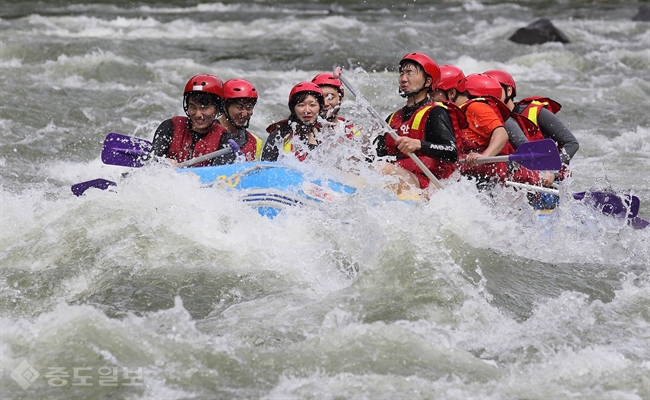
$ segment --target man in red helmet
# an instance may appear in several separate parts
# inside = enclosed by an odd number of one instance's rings
[[[361,139],[363,149],[367,149],[370,145],[368,137],[361,137],[361,131],[352,123],[345,118],[339,115],[339,112],[345,93],[342,82],[331,73],[320,73],[313,78],[311,82],[319,86],[323,92],[324,100],[324,106],[320,114],[321,118],[327,122],[323,124],[323,136],[333,138],[337,143],[341,143],[342,138],[352,139],[356,137]]]
[[[247,130],[258,98],[257,90],[249,81],[238,78],[227,80],[223,85],[224,98],[223,109],[223,113],[219,119],[220,124],[228,131],[228,139],[231,138],[235,140],[239,146],[247,162],[260,159],[264,141]],[[233,158],[234,154],[229,154],[221,157]]]
[[[152,145],[152,154],[159,157],[165,157],[174,164],[182,162],[219,150],[227,145],[227,132],[224,127],[220,125],[216,119],[222,107],[223,91],[223,83],[218,77],[206,74],[200,74],[192,77],[186,84],[183,99],[183,107],[187,116],[177,116],[162,122],[155,132]],[[195,166],[217,165],[224,162],[220,157],[196,164]]]
[[[400,60],[398,85],[401,96],[406,98],[406,105],[388,117],[387,121],[399,136],[395,141],[390,135],[380,135],[376,141],[378,157],[391,156],[394,160],[382,166],[381,173],[398,176],[399,180],[396,190],[398,194],[411,188],[427,188],[430,182],[424,173],[406,154],[414,153],[437,178],[445,179],[453,172],[453,164],[457,159],[456,141],[453,122],[446,108],[432,104],[428,94],[431,89],[436,87],[440,78],[439,66],[428,55],[413,52],[406,55]]]
[[[541,183],[545,186],[551,186],[555,180],[563,180],[568,170],[568,164],[580,147],[577,139],[555,114],[561,109],[561,105],[551,99],[540,97],[528,97],[515,104],[516,90],[516,84],[513,78],[508,72],[501,70],[489,70],[484,73],[490,76],[499,82],[502,87],[502,99],[512,112],[520,117],[519,119],[525,123],[531,122],[539,131],[539,135],[535,136],[527,135],[529,140],[537,140],[545,138],[552,138],[558,145],[563,165],[562,171],[556,172],[546,172],[541,179]]]
[[[294,153],[295,157],[302,161],[306,158],[310,150],[314,149],[320,142],[321,125],[317,122],[324,105],[324,98],[323,93],[319,86],[311,82],[300,82],[294,86],[290,92],[288,103],[290,114],[288,118],[274,123],[267,127],[268,136],[263,148],[261,159],[265,161],[275,161],[279,158],[281,149],[285,153]]]
[[[344,96],[344,89],[341,81],[330,73],[320,73],[313,78],[311,82],[319,86],[323,92],[324,100],[324,106],[320,116],[333,124],[338,120],[338,115]]]

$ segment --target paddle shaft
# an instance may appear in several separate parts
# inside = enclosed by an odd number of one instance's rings
[[[505,162],[510,161],[509,156],[493,156],[489,157],[481,157],[476,159],[475,162],[477,164],[484,164],[488,163]]]
[[[391,137],[396,140],[399,137],[395,131],[378,113],[365,99],[361,94],[357,87],[341,74],[338,77],[354,96],[364,104],[368,112],[376,119],[381,122],[382,126]],[[443,187],[437,178],[433,174],[414,153],[406,153],[415,163],[430,181],[439,189],[443,189]],[[333,76],[337,76],[336,72]]]
[[[518,188],[530,190],[538,192],[547,193],[560,196],[559,195],[559,190],[550,188],[533,185],[516,182],[510,181],[504,181],[507,186],[517,187]]]
[[[625,217],[630,218],[636,217],[638,213],[640,205],[640,201],[638,197],[633,195],[627,194],[620,196],[613,193],[597,191],[591,192],[581,192],[572,194],[573,198],[600,210],[603,214],[616,216],[621,218]],[[506,185],[532,191],[547,193],[555,195],[559,195],[559,190],[510,181],[505,181]]]
[[[508,161],[517,163],[526,168],[533,170],[557,170],[561,169],[562,165],[561,159],[555,143],[552,139],[544,139],[542,140],[531,141],[522,143],[513,154],[497,156],[480,157],[475,160],[475,164],[484,164],[489,163],[504,162]],[[464,159],[459,162],[463,163]]]
[[[198,163],[218,157],[227,154],[231,152],[239,152],[240,148],[234,140],[230,138],[229,143],[230,147],[218,150],[192,159],[178,164],[174,167],[178,168],[182,168],[194,165]]]

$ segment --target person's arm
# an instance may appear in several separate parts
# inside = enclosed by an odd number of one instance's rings
[[[572,133],[559,119],[555,114],[545,108],[542,108],[538,117],[538,121],[540,129],[544,137],[552,139],[560,145],[563,149],[561,153],[562,163],[567,164],[579,149],[579,145],[578,141]]]
[[[279,154],[279,147],[281,146],[282,138],[280,134],[280,129],[276,129],[268,136],[263,148],[261,156],[261,161],[277,161]]]
[[[508,141],[508,134],[501,119],[489,105],[481,102],[474,102],[467,108],[467,114],[468,123],[475,124],[481,128],[481,134],[487,139],[489,134],[487,148],[481,153],[471,153],[466,156],[465,160],[468,165],[475,165],[477,157],[490,157],[499,154]]]
[[[524,133],[514,118],[510,117],[505,122],[504,126],[507,132],[508,136],[508,140],[515,150],[523,143],[528,141]]]
[[[492,133],[489,144],[485,151],[481,155],[485,157],[489,157],[498,155],[501,151],[508,141],[508,136],[507,132],[503,126],[496,128]]]
[[[508,136],[506,131],[504,127],[500,126],[495,129],[492,133],[488,146],[484,152],[480,153],[469,153],[465,159],[465,162],[469,165],[475,165],[478,158],[485,157],[490,157],[498,155],[506,144],[508,140]]]
[[[170,145],[172,141],[174,130],[173,120],[169,119],[162,122],[156,130],[152,143],[152,148],[149,154],[160,157],[167,157],[169,150]]]

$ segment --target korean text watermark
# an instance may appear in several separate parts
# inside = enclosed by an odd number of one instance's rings
[[[56,387],[67,386],[65,385],[84,387],[90,387],[96,384],[100,386],[143,386],[143,367],[134,368],[101,366],[103,367],[47,367],[47,371],[43,376],[49,386]],[[14,369],[10,375],[23,389],[29,388],[42,375],[25,359],[18,367]]]

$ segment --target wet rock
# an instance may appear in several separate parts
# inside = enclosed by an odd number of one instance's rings
[[[639,12],[631,19],[634,21],[639,21],[650,22],[650,6],[641,6],[639,8]]]
[[[552,41],[564,43],[570,43],[570,41],[566,35],[552,24],[551,20],[543,18],[533,22],[527,26],[519,29],[508,39],[516,43],[533,45],[531,44],[540,44]]]

